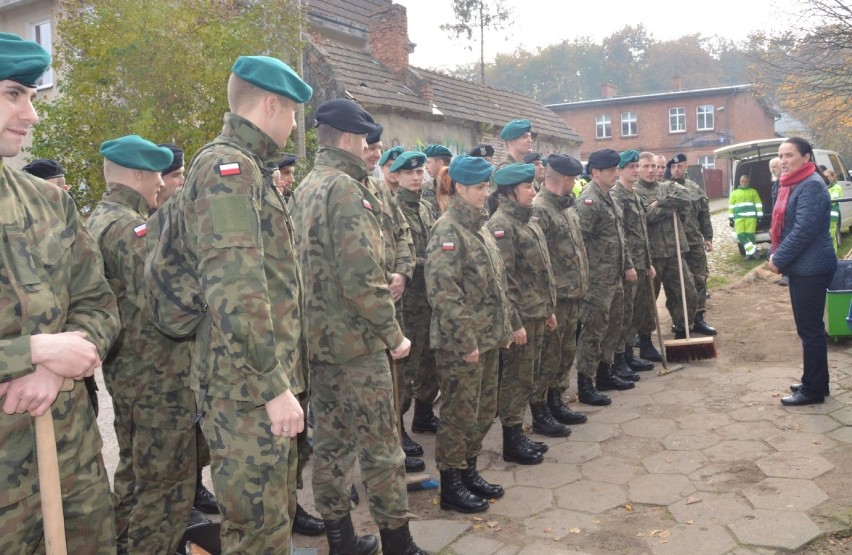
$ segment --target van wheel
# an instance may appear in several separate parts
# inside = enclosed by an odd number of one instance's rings
[[[737,247],[739,252],[741,256],[746,256],[746,253],[744,247],[741,243],[737,243]]]

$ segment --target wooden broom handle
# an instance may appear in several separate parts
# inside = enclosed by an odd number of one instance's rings
[[[676,242],[676,251],[678,262],[678,267],[684,318],[684,324],[686,339],[690,340],[690,329],[688,321],[687,301],[685,295],[685,284],[683,270],[683,264],[681,254],[679,238],[679,228],[677,211],[673,210],[674,233]]]

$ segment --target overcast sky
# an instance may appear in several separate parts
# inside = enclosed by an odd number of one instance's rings
[[[717,0],[705,3],[665,0],[628,1],[620,0],[505,0],[512,9],[511,21],[504,31],[486,33],[486,62],[492,61],[497,53],[510,53],[522,46],[529,50],[585,36],[598,43],[605,37],[627,25],[643,24],[655,40],[671,40],[689,34],[700,33],[705,36],[720,35],[736,41],[744,40],[754,30],[781,30],[797,21],[790,14],[797,5],[796,0]],[[394,0],[407,8],[409,37],[417,46],[410,59],[412,65],[425,68],[449,68],[477,61],[479,57],[478,33],[470,43],[463,39],[452,39],[439,26],[454,19],[451,0]]]

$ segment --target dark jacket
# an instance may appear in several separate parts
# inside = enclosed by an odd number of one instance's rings
[[[796,186],[788,199],[780,243],[772,258],[773,262],[783,274],[797,276],[833,274],[838,264],[829,232],[830,210],[830,197],[824,182],[815,172]]]

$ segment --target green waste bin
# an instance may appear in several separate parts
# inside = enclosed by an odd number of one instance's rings
[[[826,331],[829,337],[835,338],[852,336],[852,327],[850,327],[850,305],[852,305],[852,260],[839,260],[837,269],[826,293],[826,313],[825,317]]]

